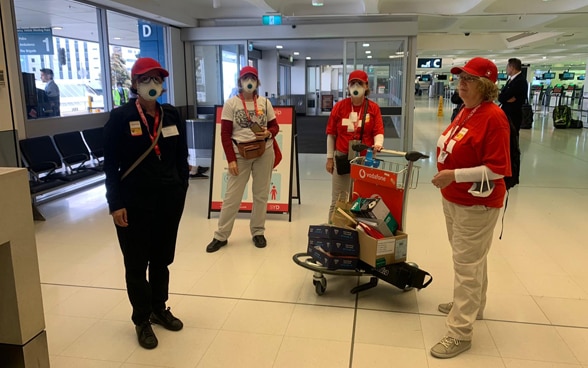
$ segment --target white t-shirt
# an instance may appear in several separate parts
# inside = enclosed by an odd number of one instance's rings
[[[228,120],[233,122],[233,128],[232,139],[240,143],[252,141],[256,139],[254,132],[250,128],[252,122],[248,119],[243,106],[243,102],[239,96],[234,96],[226,101],[223,107],[221,118],[223,120]],[[264,97],[257,96],[257,105],[258,113],[255,112],[255,105],[253,101],[246,101],[249,118],[265,128],[267,128],[267,123],[275,118],[275,113],[272,105],[270,101]],[[267,148],[272,144],[272,140],[268,139],[266,146]]]

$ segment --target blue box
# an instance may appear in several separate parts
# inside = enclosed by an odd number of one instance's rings
[[[309,245],[307,252],[313,259],[321,264],[325,267],[332,270],[339,269],[356,269],[358,262],[358,257],[335,255],[325,252],[319,247]]]
[[[357,231],[354,229],[340,227],[328,225],[310,225],[308,235],[309,238],[318,238],[335,240],[339,240],[348,243],[359,244],[359,239]]]
[[[335,240],[322,238],[309,238],[308,243],[309,246],[319,247],[326,252],[334,255],[355,256],[359,256],[359,243],[353,242],[347,242],[339,240]]]

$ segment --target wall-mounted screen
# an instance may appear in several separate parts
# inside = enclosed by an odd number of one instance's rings
[[[437,69],[442,68],[442,59],[440,58],[418,58],[417,61],[417,68],[433,68]]]
[[[437,78],[437,80],[447,80],[448,78],[448,76],[446,75],[438,75]]]
[[[498,73],[497,79],[503,81],[508,79],[508,75],[505,73]]]
[[[419,77],[419,81],[426,82],[430,82],[431,80],[431,76],[429,75],[423,75]]]
[[[579,75],[578,77],[577,75],[577,80],[585,80],[585,75]]]
[[[542,77],[542,79],[555,79],[555,73],[547,72],[549,73],[544,73]]]
[[[575,73],[571,72],[564,72],[563,74],[562,72],[562,77],[559,79],[564,80],[573,80],[575,76]]]

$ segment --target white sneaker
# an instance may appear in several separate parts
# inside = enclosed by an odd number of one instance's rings
[[[430,352],[432,356],[443,359],[450,358],[454,357],[471,348],[471,341],[463,340],[458,340],[448,336],[446,336],[441,339],[441,341],[431,348]]]

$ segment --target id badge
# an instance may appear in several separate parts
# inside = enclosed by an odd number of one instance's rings
[[[448,154],[447,152],[442,150],[443,151],[440,151],[438,158],[438,162],[440,163],[444,163],[445,159],[447,158]]]
[[[356,157],[357,154],[358,156],[358,153],[353,150],[353,146],[358,144],[361,142],[358,140],[351,140],[349,141],[348,152],[348,159],[350,160]]]
[[[162,128],[162,134],[164,138],[166,138],[179,135],[179,132],[176,125],[170,125],[172,126],[167,126]]]
[[[131,121],[129,122],[130,132],[132,136],[141,136],[142,134],[142,130],[140,121]]]

